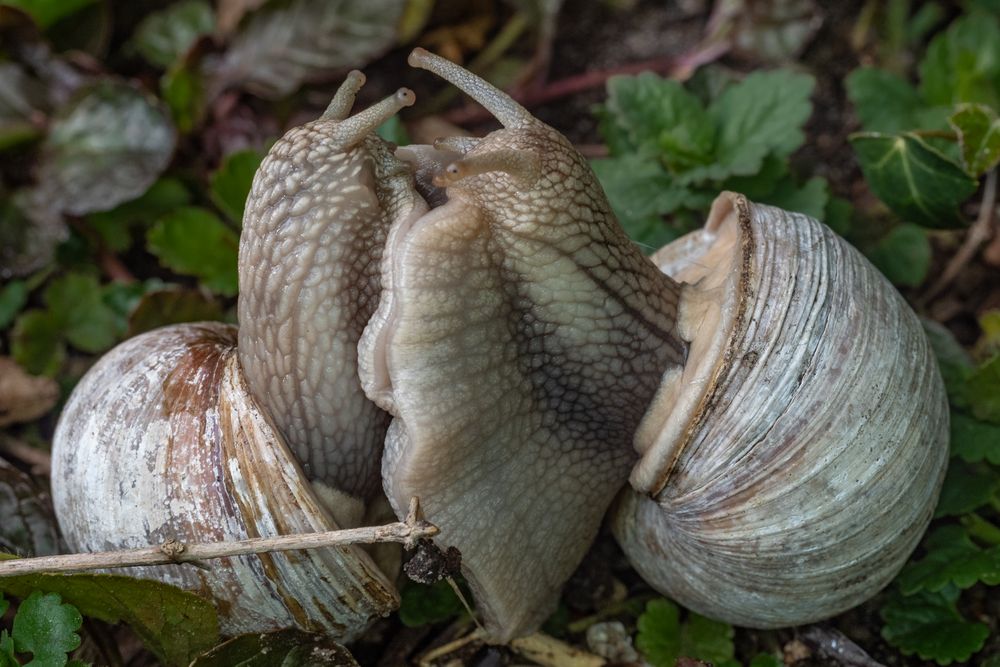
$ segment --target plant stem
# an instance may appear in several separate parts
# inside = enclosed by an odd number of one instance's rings
[[[967,530],[971,536],[979,540],[992,546],[996,546],[1000,545],[1000,527],[982,517],[976,513],[971,513],[961,517],[960,522]]]
[[[414,497],[405,521],[379,526],[219,542],[185,544],[171,539],[158,546],[113,551],[15,559],[0,562],[0,577],[29,574],[80,571],[118,567],[172,564],[268,552],[321,548],[354,544],[367,544],[387,542],[403,543],[407,548],[412,548],[418,540],[432,537],[440,532],[437,527],[423,519],[420,513],[418,501]]]

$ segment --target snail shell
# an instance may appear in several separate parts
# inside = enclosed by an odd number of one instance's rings
[[[636,437],[641,456],[615,517],[614,531],[634,567],[654,587],[700,613],[746,627],[775,627],[804,623],[832,616],[865,600],[886,585],[904,564],[931,519],[946,468],[949,414],[942,381],[921,324],[897,292],[862,255],[816,220],[725,193],[715,202],[705,228],[662,248],[652,259],[664,271],[689,285],[679,316],[684,337],[693,341],[682,376],[668,376]]]

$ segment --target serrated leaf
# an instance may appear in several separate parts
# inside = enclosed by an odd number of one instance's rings
[[[925,540],[926,555],[920,560],[908,563],[901,572],[897,580],[903,595],[910,595],[919,591],[939,592],[949,586],[966,589],[980,582],[990,585],[1000,584],[1000,546],[984,550],[973,543],[962,526],[950,525],[938,529]]]
[[[987,461],[996,465],[1000,465],[1000,426],[986,423],[959,412],[953,411],[951,415],[951,444],[952,454],[959,457],[968,463]]]
[[[67,654],[80,646],[81,639],[77,632],[83,624],[80,612],[71,604],[63,604],[60,595],[52,593],[45,594],[35,591],[22,602],[14,619],[11,635],[14,641],[15,651],[22,653],[32,653],[33,659],[27,664],[39,667],[53,667],[67,664]]]
[[[666,171],[653,159],[635,154],[630,154],[622,157],[594,160],[591,164],[607,195],[612,208],[625,230],[634,241],[652,249],[658,248],[673,237],[663,221],[663,216],[676,210],[685,204],[689,193],[686,187],[678,185]]]
[[[996,16],[981,12],[976,12],[961,17],[952,23],[947,30],[932,40],[920,65],[921,87],[924,97],[930,104],[949,106],[965,102],[978,102],[997,107],[1000,103],[1000,25]]]
[[[964,515],[989,503],[1000,489],[1000,478],[991,472],[953,460],[946,474],[938,504],[935,513],[936,517]]]
[[[779,181],[771,191],[759,198],[760,203],[769,204],[787,210],[801,213],[822,221],[824,216],[829,197],[828,185],[825,179],[821,177],[814,177],[801,184],[789,177]]]
[[[637,621],[636,646],[654,667],[672,667],[679,657],[683,656],[717,663],[732,659],[734,651],[732,627],[724,623],[708,619],[692,612],[685,623],[681,625],[679,608],[669,600],[661,598],[649,601]]]
[[[977,177],[995,167],[1000,160],[1000,119],[992,109],[980,104],[963,105],[948,119],[958,136],[964,167],[970,175]]]
[[[45,291],[44,299],[52,316],[59,322],[62,333],[70,344],[84,352],[97,353],[108,349],[115,343],[120,332],[114,311],[102,301],[102,289],[96,277],[89,274],[71,273],[54,280]]]
[[[30,477],[0,458],[0,514],[4,519],[0,524],[0,550],[31,556],[43,556],[59,553],[59,537],[54,516],[46,494]],[[4,614],[0,609],[0,618]]]
[[[855,70],[845,80],[845,88],[865,131],[891,134],[918,129],[933,129],[924,125],[926,105],[916,89],[898,75],[876,68],[863,67]]]
[[[132,225],[141,224],[150,225],[162,214],[189,203],[191,199],[190,194],[182,183],[175,178],[167,177],[155,182],[147,191],[137,198],[123,203],[108,211],[96,212],[87,216],[88,224],[100,234],[110,249],[120,252],[127,250],[131,243],[130,229]]]
[[[787,156],[801,145],[804,140],[802,128],[812,112],[810,97],[815,84],[813,77],[788,70],[774,70],[767,72],[755,72],[741,82],[729,87],[709,106],[709,113],[715,120],[718,130],[716,141],[716,169],[712,172],[717,179],[730,175],[746,175],[756,173],[768,155]]]
[[[207,288],[225,295],[234,295],[237,290],[238,235],[210,211],[196,207],[183,207],[168,213],[159,219],[147,234],[147,248],[167,267],[179,273],[199,277]]]
[[[28,296],[28,289],[26,283],[20,280],[13,280],[4,285],[0,290],[0,329],[5,329],[14,319],[18,312],[26,305]]]
[[[219,636],[217,615],[210,602],[194,594],[160,582],[116,575],[92,574],[50,575],[40,574],[0,578],[0,591],[23,598],[35,591],[58,593],[66,603],[74,605],[83,615],[110,623],[126,622],[149,649],[167,664],[186,667],[195,656],[216,644]]]
[[[917,287],[923,283],[930,268],[932,253],[930,242],[924,230],[915,225],[906,223],[895,226],[866,253],[874,265],[894,284],[912,287]]]
[[[401,622],[408,627],[413,627],[440,622],[460,615],[464,612],[464,608],[447,580],[441,580],[432,584],[426,585],[408,581],[401,591],[401,603],[398,613]]]
[[[39,168],[39,186],[49,208],[77,215],[112,209],[119,204],[136,198],[147,190],[169,163],[176,139],[174,128],[155,100],[126,84],[105,80],[84,90],[54,118],[49,134],[43,145]]]
[[[10,5],[18,8],[30,15],[40,28],[45,29],[57,22],[74,14],[90,5],[95,4],[98,0],[4,0],[4,4]]]
[[[202,123],[206,110],[206,95],[205,84],[201,70],[193,64],[180,59],[161,77],[160,84],[161,96],[168,107],[173,121],[181,133],[189,133]]]
[[[288,95],[306,82],[318,80],[353,67],[361,67],[395,44],[398,24],[406,4],[396,0],[345,0],[337,3],[324,0],[278,0],[270,2],[244,19],[225,54],[209,68],[210,96],[231,87],[242,87],[261,97],[278,98]]]
[[[66,352],[62,339],[61,322],[48,311],[37,309],[24,311],[16,320],[11,335],[11,354],[15,361],[31,374],[51,376],[55,375],[64,361]]]
[[[636,153],[658,157],[671,172],[682,172],[694,166],[707,164],[711,161],[716,129],[714,124],[699,100],[675,81],[662,78],[649,72],[633,76],[620,76],[609,79],[607,84],[608,98],[604,107],[602,128],[613,153],[617,155]]]
[[[339,667],[358,667],[357,663],[347,649],[334,641],[292,629],[265,633],[257,633],[238,636],[224,642],[199,656],[191,663],[190,667],[324,667],[331,665]]]
[[[261,153],[253,149],[248,149],[228,154],[218,169],[212,174],[210,188],[212,201],[229,219],[238,224],[242,222],[245,205],[255,175],[264,157]]]
[[[974,369],[971,358],[968,353],[958,342],[947,328],[937,322],[924,318],[921,322],[936,357],[950,401],[955,407],[963,407],[967,405],[965,397],[965,382]]]
[[[132,44],[145,59],[152,64],[167,68],[188,51],[198,37],[212,33],[215,27],[213,7],[205,0],[182,0],[159,11],[147,15],[137,27],[132,38]]]
[[[975,368],[966,381],[965,394],[972,413],[976,418],[996,424],[1000,424],[1000,353]]]
[[[149,292],[142,297],[128,318],[128,335],[133,336],[162,326],[187,322],[210,321],[221,320],[223,316],[221,307],[215,300],[198,290],[193,290],[174,288]]]
[[[959,614],[955,606],[959,591],[952,589],[946,589],[940,592],[934,593],[924,591],[910,596],[903,596],[897,593],[888,599],[880,611],[885,624],[881,635],[891,644],[899,648],[906,654],[915,653],[925,660],[934,660],[944,666],[956,661],[965,661],[982,648],[990,629],[985,624],[968,622]]]
[[[978,184],[957,165],[914,135],[906,134],[894,136],[868,133],[852,135],[851,140],[869,186],[876,195],[904,220],[935,228],[963,226],[965,222],[957,207],[976,191]]]

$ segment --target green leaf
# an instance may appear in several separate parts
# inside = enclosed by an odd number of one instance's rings
[[[186,134],[191,132],[202,123],[206,109],[206,92],[202,73],[196,64],[181,60],[169,68],[160,81],[161,96],[168,107],[172,118],[179,131]]]
[[[226,156],[219,168],[211,176],[210,190],[212,201],[229,219],[238,224],[242,222],[245,205],[255,175],[264,157],[261,153],[253,149],[248,149],[235,152]]]
[[[0,667],[20,667],[20,661],[15,657],[14,643],[7,630],[2,630],[0,633]]]
[[[45,594],[35,591],[22,602],[14,619],[11,635],[17,652],[32,654],[33,658],[28,664],[37,667],[53,667],[67,664],[67,654],[80,646],[81,638],[76,632],[82,625],[81,613],[71,604],[63,604],[60,595],[52,593]]]
[[[71,273],[54,280],[45,291],[44,299],[53,318],[59,321],[64,336],[75,347],[86,352],[95,353],[109,349],[116,341],[120,331],[116,324],[116,313],[102,301],[102,290],[97,278],[89,274]]]
[[[982,648],[990,629],[985,624],[968,622],[958,612],[955,605],[959,592],[955,589],[946,589],[936,593],[923,591],[907,597],[895,592],[879,610],[885,623],[881,634],[889,643],[899,648],[906,654],[915,653],[925,660],[934,660],[943,666],[955,661],[965,661]]]
[[[927,555],[918,561],[908,563],[898,576],[898,585],[905,596],[921,591],[939,592],[950,586],[966,589],[980,582],[990,585],[1000,584],[1000,546],[984,550],[973,543],[963,527],[958,525],[949,525],[938,529],[925,540]]]
[[[405,584],[401,592],[401,602],[399,610],[399,617],[401,622],[408,627],[415,627],[423,625],[437,623],[463,614],[464,608],[459,599],[454,592],[447,580],[441,580],[430,585],[420,584],[410,581]]]
[[[756,655],[751,661],[749,667],[784,667],[785,663],[782,660],[771,654],[764,653]]]
[[[128,335],[133,336],[162,326],[187,322],[210,321],[221,321],[224,313],[216,300],[198,290],[170,288],[154,291],[144,294],[129,316],[128,321]]]
[[[952,461],[945,478],[935,515],[936,517],[951,516],[959,516],[973,511],[989,503],[1000,488],[1000,478],[990,471],[958,462]]]
[[[1000,426],[986,423],[956,411],[951,412],[951,445],[952,453],[968,463],[987,461],[996,465],[1000,465]]]
[[[1000,26],[997,17],[979,11],[959,18],[945,31],[932,40],[920,65],[921,85],[924,97],[929,104],[949,106],[965,102],[979,102],[995,107],[1000,106]]]
[[[54,119],[42,151],[38,174],[39,185],[49,207],[76,215],[111,209],[144,193],[166,167],[172,155],[176,138],[174,128],[156,100],[126,84],[105,80],[82,91],[72,102],[61,109]]]
[[[653,159],[631,154],[623,157],[594,160],[591,164],[607,195],[612,208],[630,237],[638,243],[656,249],[673,238],[662,217],[685,205],[689,193],[688,189],[677,184],[671,176]]]
[[[717,663],[732,659],[734,654],[733,628],[727,624],[711,620],[691,612],[686,622],[682,626],[678,606],[666,599],[661,598],[649,601],[644,612],[638,618],[637,625],[636,646],[654,667],[673,667],[678,657],[684,656]]]
[[[28,13],[41,29],[45,29],[57,22],[74,14],[90,5],[94,4],[99,0],[2,0],[4,4],[16,7]]]
[[[814,177],[799,185],[790,177],[780,181],[771,192],[761,197],[758,201],[792,211],[799,212],[822,221],[829,198],[828,185],[824,177]]]
[[[61,322],[49,311],[33,309],[21,314],[15,322],[11,335],[11,353],[15,361],[31,374],[53,376],[60,368],[64,360],[66,352],[62,340]]]
[[[1000,160],[1000,120],[992,109],[981,104],[961,105],[948,121],[957,132],[964,166],[967,173],[975,177],[982,175],[997,165]]]
[[[0,329],[5,329],[14,319],[17,314],[26,305],[29,291],[25,282],[20,280],[12,280],[0,289]]]
[[[780,184],[791,179],[788,162],[786,159],[770,154],[764,161],[760,169],[754,174],[743,176],[733,176],[726,179],[721,185],[721,189],[742,193],[753,202],[761,201],[778,189]]]
[[[121,204],[110,210],[93,213],[87,216],[88,224],[99,232],[110,249],[119,252],[127,250],[131,244],[130,228],[134,225],[141,224],[150,225],[162,214],[189,203],[192,197],[183,184],[175,178],[167,177],[155,182],[147,191],[137,198]]]
[[[852,135],[851,140],[870,188],[884,202],[905,220],[930,227],[961,227],[965,222],[957,207],[977,190],[979,184],[955,164],[914,135],[906,134],[895,136],[869,133]]]
[[[874,265],[894,284],[915,287],[923,283],[929,270],[932,257],[931,245],[924,230],[913,224],[901,224],[895,226],[866,253]]]
[[[950,401],[955,407],[963,407],[967,405],[967,401],[965,397],[965,385],[967,379],[973,370],[972,360],[966,351],[958,342],[947,328],[937,322],[924,318],[921,321],[938,363]]]
[[[716,128],[698,99],[675,81],[662,78],[650,71],[634,76],[618,76],[610,78],[607,83],[608,97],[603,113],[605,121],[602,125],[613,154],[639,153],[658,156],[671,171],[680,172],[693,166],[708,164],[711,159]]]
[[[227,296],[235,295],[237,288],[238,235],[210,211],[196,207],[183,207],[168,213],[159,219],[147,235],[147,248],[167,267],[179,273],[199,277],[207,288]]]
[[[844,236],[851,232],[854,212],[854,208],[848,200],[837,196],[832,196],[828,200],[822,221],[839,235]]]
[[[979,366],[971,373],[966,382],[966,396],[972,412],[976,418],[996,424],[1000,424],[1000,355],[996,355]]]
[[[109,623],[126,622],[149,649],[168,665],[187,666],[196,655],[216,644],[219,632],[217,615],[210,602],[194,594],[160,582],[116,575],[92,574],[50,575],[41,574],[0,578],[0,590],[24,599],[33,591],[58,593],[64,601],[77,607],[82,614]]]
[[[920,113],[926,109],[926,104],[920,96],[916,89],[898,75],[877,68],[860,68],[853,71],[845,81],[846,91],[866,132],[895,133],[919,129],[930,129],[923,124],[924,116]]]
[[[813,77],[788,70],[775,70],[766,72],[755,72],[739,83],[729,87],[708,109],[717,126],[716,151],[717,174],[721,168],[722,176],[754,174],[760,169],[764,159],[771,153],[784,158],[798,148],[804,142],[803,126],[813,111],[810,99],[815,83]]]
[[[213,7],[205,0],[182,0],[159,11],[147,15],[133,33],[132,44],[149,63],[167,68],[188,51],[191,46],[200,36],[211,34],[215,28]]]
[[[191,667],[324,667],[330,665],[341,667],[357,667],[358,663],[346,648],[332,640],[291,629],[266,633],[256,633],[237,636],[222,643],[199,656],[191,663]]]
[[[411,140],[399,116],[393,116],[376,128],[376,134],[383,139],[398,146],[405,146],[410,144]]]

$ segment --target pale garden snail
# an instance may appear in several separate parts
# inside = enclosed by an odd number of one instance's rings
[[[418,49],[409,61],[452,82],[490,110],[504,127],[481,139],[459,138],[392,151],[372,133],[378,122],[411,100],[407,90],[344,121],[361,78],[349,77],[322,120],[288,132],[261,166],[249,199],[241,244],[240,334],[218,324],[175,327],[125,342],[92,369],[66,406],[54,444],[54,494],[62,526],[75,549],[134,546],[176,535],[188,539],[314,529],[334,524],[324,504],[344,523],[354,523],[378,495],[373,476],[383,434],[382,484],[393,509],[401,516],[418,496],[428,519],[441,529],[436,543],[461,550],[464,573],[494,642],[530,632],[546,618],[614,501],[612,527],[631,562],[653,587],[710,616],[756,628],[792,625],[831,616],[875,594],[900,568],[929,522],[946,466],[948,415],[943,386],[918,320],[891,286],[852,248],[816,221],[725,193],[715,202],[707,226],[646,258],[619,227],[590,168],[564,137],[488,84],[457,66]],[[293,624],[350,639],[396,602],[392,586],[360,548],[234,560],[226,570],[161,569],[159,575],[214,594],[231,632]],[[337,463],[337,445],[348,442],[344,463]]]

